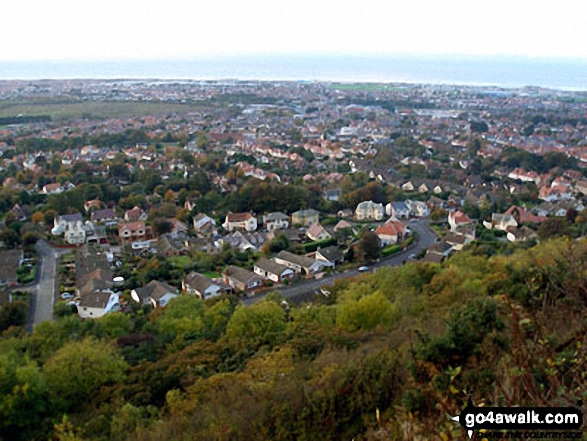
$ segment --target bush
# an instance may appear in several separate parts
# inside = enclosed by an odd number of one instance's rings
[[[402,250],[402,247],[399,245],[390,245],[382,250],[381,255],[385,257],[396,253]]]

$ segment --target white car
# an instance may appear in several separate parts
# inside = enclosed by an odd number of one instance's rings
[[[369,270],[369,267],[367,266],[362,266],[358,268],[359,273],[360,272],[364,272]]]
[[[74,298],[73,294],[66,292],[65,292],[61,294],[61,298],[65,300]]]

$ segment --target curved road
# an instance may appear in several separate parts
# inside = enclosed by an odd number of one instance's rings
[[[398,266],[403,264],[411,254],[418,254],[422,249],[427,248],[435,243],[437,236],[427,225],[424,221],[417,220],[413,220],[408,223],[410,229],[418,234],[418,241],[413,244],[405,250],[387,257],[383,258],[379,261],[370,265],[368,272],[373,272],[375,269],[387,266]],[[283,287],[276,290],[285,298],[294,303],[300,303],[304,301],[309,301],[313,299],[316,291],[322,286],[329,285],[338,280],[356,276],[361,273],[356,268],[339,273],[332,274],[319,279],[302,281],[295,285],[290,287]],[[241,303],[249,305],[258,301],[265,297],[267,292],[256,296],[244,299]]]

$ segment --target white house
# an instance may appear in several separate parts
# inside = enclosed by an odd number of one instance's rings
[[[406,200],[405,203],[407,206],[411,215],[415,217],[424,217],[429,216],[430,212],[429,208],[425,202],[419,201]]]
[[[400,242],[402,240],[405,233],[405,226],[402,222],[398,221],[388,221],[383,225],[379,227],[375,230],[375,234],[379,237],[382,247],[383,247]]]
[[[257,228],[257,218],[250,213],[233,213],[229,212],[226,217],[225,221],[222,226],[228,231],[231,232],[237,229],[244,229],[247,231],[255,231]]]
[[[81,318],[100,318],[109,312],[113,312],[119,310],[119,294],[115,293],[110,290],[102,290],[84,294],[77,305],[78,313]]]
[[[328,231],[322,226],[318,223],[312,225],[307,229],[306,235],[310,240],[315,241],[321,241],[329,239],[332,237]]]
[[[448,221],[450,228],[452,232],[456,231],[458,226],[463,225],[469,224],[473,221],[464,213],[460,211],[453,211],[448,214]]]
[[[406,203],[402,201],[390,203],[386,205],[386,213],[388,216],[392,216],[398,219],[407,219],[410,214],[410,210]]]
[[[150,304],[154,307],[164,307],[172,299],[179,295],[178,290],[167,283],[153,280],[146,285],[146,286],[132,290],[131,295],[132,299],[141,304]]]
[[[383,218],[384,212],[383,204],[380,203],[378,204],[371,201],[365,201],[358,204],[355,211],[355,215],[358,220],[368,220],[366,219],[375,220],[380,220]]]
[[[294,271],[285,265],[263,258],[255,263],[254,268],[254,272],[258,275],[264,279],[270,280],[276,283],[281,283],[285,280],[293,279],[294,275]]]
[[[268,232],[280,229],[288,229],[290,222],[290,217],[280,212],[274,212],[264,216],[263,222],[265,223],[265,225]]]

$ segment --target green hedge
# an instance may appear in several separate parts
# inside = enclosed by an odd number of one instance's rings
[[[390,245],[382,250],[381,253],[382,256],[388,256],[392,254],[394,254],[402,250],[402,247],[399,245]]]
[[[322,241],[317,241],[308,243],[303,245],[304,251],[304,253],[310,253],[315,251],[319,248],[318,247],[322,248],[337,244],[336,243],[336,239],[334,238],[330,238]]]

